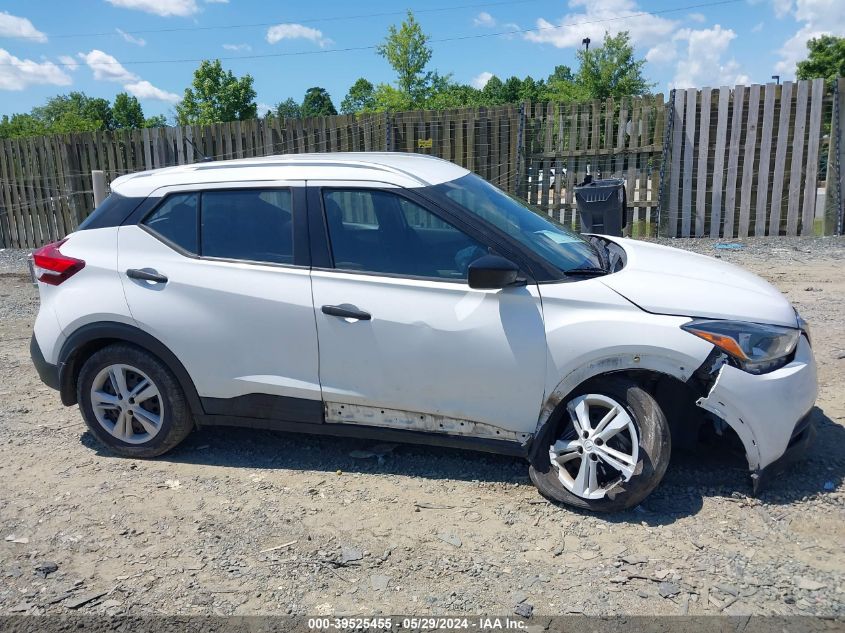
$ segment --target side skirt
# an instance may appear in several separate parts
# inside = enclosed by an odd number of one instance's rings
[[[527,458],[530,441],[523,443],[518,441],[451,435],[440,433],[376,427],[359,424],[294,422],[290,421],[223,415],[205,415],[197,416],[198,426],[231,426],[300,433],[341,437],[351,437],[374,440],[454,448]]]

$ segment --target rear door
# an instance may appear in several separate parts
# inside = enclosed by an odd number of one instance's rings
[[[309,207],[312,235],[328,235],[329,260],[321,263],[314,252],[313,291],[319,338],[320,376],[328,423],[360,424],[522,441],[534,430],[543,399],[546,358],[545,334],[537,286],[533,284],[499,290],[476,290],[467,285],[467,265],[488,252],[490,245],[480,236],[450,223],[446,216],[403,190],[376,183],[309,183]]]
[[[192,377],[207,413],[257,418],[278,418],[292,421],[319,422],[323,419],[318,374],[317,337],[310,285],[306,227],[304,217],[304,183],[287,181],[268,184],[241,183],[218,187],[169,188],[158,192],[163,200],[140,224],[119,227],[118,264],[131,314],[140,328],[158,338],[179,358]]]

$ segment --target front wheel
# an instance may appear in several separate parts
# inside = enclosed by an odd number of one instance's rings
[[[541,493],[551,499],[588,510],[610,512],[633,507],[645,498],[660,482],[668,466],[671,450],[670,434],[666,418],[654,398],[633,381],[619,376],[593,381],[566,401],[564,414],[556,427],[540,441],[545,441],[529,470],[530,477]]]
[[[119,455],[130,457],[155,457],[172,449],[190,433],[194,425],[184,394],[177,380],[170,371],[158,358],[139,348],[125,344],[114,344],[97,351],[82,365],[77,384],[77,397],[83,417],[90,431],[100,442]]]

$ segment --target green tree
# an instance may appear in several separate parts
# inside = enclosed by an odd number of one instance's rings
[[[45,105],[36,107],[31,112],[32,116],[41,121],[49,133],[63,133],[114,129],[113,111],[107,99],[89,97],[81,92],[76,91],[65,95],[58,95],[49,99]]]
[[[384,111],[394,112],[411,110],[415,108],[415,103],[411,95],[391,85],[382,83],[376,86],[373,96],[373,111],[383,112]]]
[[[137,129],[144,127],[145,121],[141,105],[137,98],[122,92],[116,95],[112,109],[113,113],[114,127],[119,128]]]
[[[483,96],[481,91],[469,85],[449,83],[448,85],[439,88],[431,93],[425,103],[425,108],[435,110],[450,109],[483,105]]]
[[[186,89],[182,101],[176,105],[177,120],[180,125],[195,124],[205,124],[252,119],[257,117],[256,93],[253,86],[253,77],[248,74],[238,79],[231,71],[224,71],[220,60],[204,60],[195,72],[191,87]]]
[[[549,75],[547,83],[550,84],[557,81],[563,81],[572,82],[575,80],[575,76],[569,66],[563,65],[557,65],[551,75]]]
[[[4,115],[0,121],[0,138],[19,138],[31,136],[42,135],[50,133],[43,122],[30,114],[22,113],[10,116]]]
[[[143,128],[150,128],[167,127],[167,120],[165,115],[155,115],[144,120]]]
[[[395,25],[390,25],[386,40],[375,49],[379,55],[386,59],[397,74],[397,84],[400,90],[410,95],[415,99],[424,91],[431,79],[430,73],[424,72],[432,55],[432,49],[428,46],[429,36],[423,32],[421,27],[414,17],[413,13],[409,9],[407,16],[398,29]]]
[[[274,115],[282,118],[302,118],[302,109],[301,105],[291,98],[289,98],[281,102],[276,105]]]
[[[806,80],[820,78],[831,81],[838,77],[845,76],[845,37],[837,37],[829,35],[823,35],[818,38],[811,39],[807,42],[808,56],[805,60],[798,62],[796,76],[800,80]]]
[[[337,112],[329,94],[324,88],[318,87],[312,87],[306,91],[301,108],[302,116],[307,117],[336,115]]]
[[[515,103],[519,101],[521,97],[520,96],[522,89],[522,80],[515,76],[510,76],[504,83],[502,89],[502,98],[504,103]]]
[[[485,105],[498,105],[507,103],[505,98],[504,83],[495,75],[489,79],[481,91],[481,99]]]
[[[646,61],[635,57],[628,32],[623,31],[614,36],[606,33],[602,45],[591,50],[578,52],[578,57],[581,64],[575,80],[588,99],[605,99],[609,97],[617,97],[647,94],[654,85],[644,78],[643,71]]]
[[[341,112],[345,114],[351,114],[374,109],[375,103],[374,94],[376,89],[371,82],[362,77],[360,78],[352,85],[341,103]]]
[[[557,65],[553,72],[548,78],[545,91],[541,98],[546,101],[563,102],[573,102],[589,100],[590,96],[588,90],[579,82],[569,66],[563,65]]]

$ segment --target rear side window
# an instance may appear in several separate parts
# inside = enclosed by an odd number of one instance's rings
[[[193,254],[198,254],[197,223],[199,194],[195,193],[169,195],[155,211],[144,220],[143,224],[165,239],[183,250]]]
[[[291,194],[290,190],[249,190],[204,192],[202,196],[201,215],[201,256],[286,264],[293,264],[293,236]]]

